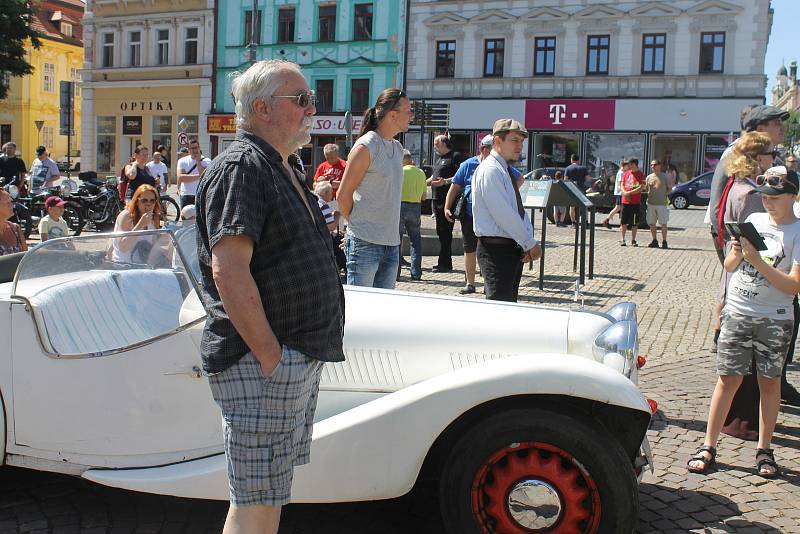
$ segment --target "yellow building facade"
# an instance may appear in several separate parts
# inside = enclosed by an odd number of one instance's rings
[[[190,138],[197,137],[203,149],[209,151],[206,118],[211,106],[211,80],[213,57],[213,0],[125,0],[123,10],[119,0],[88,0],[84,21],[85,35],[84,70],[82,74],[82,168],[104,174],[116,174],[129,159],[137,145],[144,145],[152,151],[161,144],[168,147],[171,176],[175,176],[178,149]]]
[[[79,81],[83,62],[83,52],[81,24],[83,5],[80,1],[58,1],[52,0],[39,3],[31,25],[42,34],[40,49],[34,49],[31,45],[26,46],[27,60],[34,69],[32,74],[21,77],[10,77],[9,82],[10,89],[7,98],[0,102],[0,144],[10,141],[16,142],[18,153],[29,167],[35,155],[36,146],[43,145],[47,147],[52,158],[57,161],[66,161],[68,146],[68,137],[59,133],[59,81]],[[73,134],[70,140],[73,158],[80,154],[81,88],[76,83]],[[37,123],[41,123],[41,129],[37,128]]]

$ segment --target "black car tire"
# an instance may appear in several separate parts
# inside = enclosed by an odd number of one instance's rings
[[[522,480],[546,481],[561,496],[556,522],[549,531],[572,530],[590,533],[632,533],[637,526],[639,505],[639,492],[631,460],[617,441],[600,425],[587,417],[542,409],[512,409],[494,415],[480,422],[465,433],[452,449],[445,464],[440,481],[440,506],[444,524],[450,534],[479,534],[483,532],[503,532],[507,534],[521,534],[532,531],[522,527],[513,519],[506,503],[511,489]]]
[[[677,194],[673,196],[671,201],[673,206],[677,209],[688,209],[690,204],[688,199],[685,195],[681,194]]]

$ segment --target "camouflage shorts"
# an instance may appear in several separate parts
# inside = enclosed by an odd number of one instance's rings
[[[781,377],[783,365],[792,338],[793,320],[781,320],[759,317],[750,317],[725,310],[722,314],[717,354],[717,371],[720,376],[739,375],[747,375],[751,373],[751,363],[754,358],[756,369],[759,375],[769,378]]]

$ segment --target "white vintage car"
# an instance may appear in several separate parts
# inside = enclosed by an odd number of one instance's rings
[[[314,427],[311,464],[296,469],[292,502],[314,503],[387,499],[407,494],[421,477],[438,477],[443,521],[452,534],[556,532],[632,532],[637,524],[638,502],[637,476],[650,460],[645,436],[652,409],[636,385],[639,366],[635,305],[625,302],[604,313],[370,289],[346,287],[346,362],[325,365]],[[19,257],[0,257],[0,398],[0,459],[10,465],[74,475],[109,486],[166,495],[227,500],[227,473],[221,437],[221,418],[201,369],[198,347],[205,316],[189,260],[170,231],[139,232],[146,245],[130,264],[111,260],[113,235],[94,234],[45,242]]]

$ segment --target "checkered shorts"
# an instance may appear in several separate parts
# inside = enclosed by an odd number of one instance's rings
[[[231,503],[238,506],[262,504],[280,506],[289,503],[294,466],[309,463],[313,420],[317,401],[319,382],[323,363],[283,345],[281,359],[271,378],[264,378],[258,360],[249,352],[235,364],[220,373],[209,376],[209,382],[213,397],[222,410],[224,443],[227,462]]]

